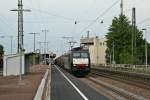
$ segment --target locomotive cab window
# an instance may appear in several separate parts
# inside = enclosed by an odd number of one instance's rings
[[[78,58],[80,58],[80,53],[73,53],[73,57]]]
[[[81,53],[81,58],[88,58],[88,53]]]

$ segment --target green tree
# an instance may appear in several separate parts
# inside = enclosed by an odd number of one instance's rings
[[[142,58],[143,60],[144,46],[143,47],[144,43],[142,32],[136,27],[135,28],[135,35],[133,36],[136,36],[136,46],[134,48],[134,55],[132,58],[132,33],[133,28],[128,19],[125,15],[120,15],[118,18],[116,17],[113,19],[112,24],[109,28],[109,31],[106,36],[107,40],[107,46],[108,48],[106,52],[106,58],[108,63],[110,60],[110,55],[112,55],[113,46],[113,42],[114,42],[114,46],[115,50],[114,52],[115,62],[118,64],[132,64],[130,63],[142,64],[143,62]]]
[[[3,49],[3,46],[1,44],[0,47],[0,54],[3,54],[4,53]]]

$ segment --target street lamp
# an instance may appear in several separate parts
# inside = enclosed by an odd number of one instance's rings
[[[44,60],[46,65],[46,52],[47,54],[46,49],[46,45],[47,39],[46,41],[47,37],[47,32],[50,32],[46,29],[42,30],[43,33],[45,33],[44,46]]]
[[[147,43],[146,38],[147,34],[146,33],[147,33],[147,29],[145,28],[144,28],[141,30],[145,31],[145,62],[146,68],[147,70]]]
[[[28,34],[33,34],[34,36],[34,43],[33,41],[34,45],[33,43],[34,49],[34,53],[35,51],[35,47],[36,49],[35,44],[36,46],[35,41],[35,39],[37,34],[41,34],[39,33],[30,33]]]

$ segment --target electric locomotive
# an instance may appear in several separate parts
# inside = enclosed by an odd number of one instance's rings
[[[59,57],[55,60],[56,64],[68,71],[77,76],[84,76],[88,75],[88,74],[90,71],[90,65],[91,67],[90,60],[90,56],[88,50],[84,50],[80,48],[75,48],[73,49],[67,53]]]

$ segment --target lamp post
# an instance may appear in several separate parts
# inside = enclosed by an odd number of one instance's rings
[[[40,55],[42,52],[42,47],[41,49],[42,42],[38,42],[39,44]]]
[[[36,41],[35,39],[37,34],[41,34],[39,33],[28,33],[34,35],[34,43],[33,41],[34,45],[33,43],[34,49],[33,51],[35,52],[35,47],[36,49],[35,45],[36,46],[35,40]]]
[[[46,50],[47,52],[46,47],[46,43],[47,39],[46,41],[47,37],[46,39],[47,35],[48,30],[45,29],[41,31],[45,33],[44,46],[44,60],[46,65],[46,52],[47,54]]]
[[[146,70],[147,68],[147,43],[146,39],[147,35],[147,30],[148,29],[144,28],[141,30],[145,31],[145,60]]]

